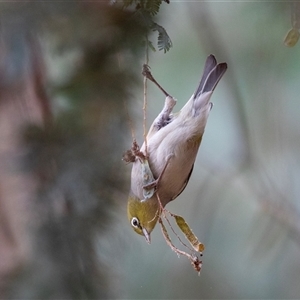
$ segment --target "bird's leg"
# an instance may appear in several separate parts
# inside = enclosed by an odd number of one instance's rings
[[[155,80],[150,71],[150,67],[146,64],[143,65],[142,75],[144,76],[155,84],[156,84],[159,89],[164,93],[166,97],[170,96],[171,97],[169,93],[166,92],[156,80]]]
[[[144,176],[146,175],[149,183],[146,184],[143,187],[143,193],[144,199],[140,201],[145,201],[153,196],[157,189],[159,183],[165,171],[170,160],[173,156],[173,154],[170,154],[167,158],[167,160],[164,167],[162,171],[157,179],[154,179],[153,175],[148,164],[148,159],[147,161],[146,159],[145,161],[143,164],[142,162],[142,168]],[[145,172],[145,166],[148,167],[148,168],[151,174],[149,174],[149,172]],[[151,178],[149,175],[150,175],[152,176],[152,181]],[[149,178],[151,181],[149,182]],[[147,164],[145,164],[145,163],[146,162]]]
[[[146,187],[147,186],[153,182],[155,181],[154,177],[149,165],[148,159],[140,149],[140,148],[135,139],[134,138],[133,143],[131,149],[126,152],[123,156],[123,160],[127,162],[135,162],[137,158],[138,159],[141,165],[142,177],[143,183]],[[143,188],[143,194],[144,198],[142,201],[149,199],[154,195],[155,191],[155,186],[151,187],[150,186],[146,189]]]
[[[147,139],[150,139],[153,134],[171,122],[171,116],[172,110],[176,103],[176,100],[163,89],[154,78],[151,73],[149,67],[147,64],[143,65],[143,69],[142,73],[146,78],[150,80],[158,86],[160,90],[164,93],[166,97],[165,101],[165,105],[160,113],[154,121],[151,127],[147,136]],[[138,158],[141,164],[143,177],[143,195],[144,199],[140,201],[145,201],[153,196],[156,191],[158,183],[159,183],[164,172],[172,155],[168,156],[164,167],[161,173],[157,179],[155,179],[149,165],[148,158],[138,148],[136,152],[132,151],[134,155]],[[134,144],[132,148],[134,148]]]
[[[142,74],[148,79],[158,86],[159,89],[163,92],[166,97],[165,102],[165,104],[162,110],[158,116],[157,116],[149,130],[147,138],[149,139],[150,137],[162,128],[164,127],[172,121],[172,110],[176,103],[176,99],[174,98],[162,88],[160,84],[156,81],[150,71],[150,67],[148,65],[144,64]]]
[[[152,172],[149,165],[148,160],[147,158],[141,159],[143,158],[140,158],[141,168],[142,168],[143,184],[144,184],[143,188],[143,195],[144,199],[140,201],[144,201],[151,198],[154,195],[155,191],[155,186],[150,186],[155,180]],[[144,187],[145,186],[149,187],[146,190]]]
[[[153,123],[152,127],[155,127],[151,130],[150,128],[149,132],[155,132],[159,130],[167,125],[171,122],[172,122],[172,110],[176,103],[176,99],[170,96],[167,96],[165,100],[165,104],[162,110],[156,118]]]
[[[143,186],[144,191],[146,188],[146,190],[148,189],[157,188],[158,185],[167,167],[170,160],[174,155],[175,154],[172,154],[168,155],[166,162],[162,171],[159,176],[156,180],[154,180],[148,184]]]
[[[146,159],[145,155],[140,151],[140,148],[135,139],[134,138],[131,149],[126,151],[123,155],[122,160],[126,162],[127,163],[132,163],[136,161],[136,157],[137,158],[144,160]]]
[[[144,154],[142,154],[144,153],[140,151],[140,148],[135,139],[134,138],[131,150],[134,156],[140,158],[140,159],[144,159],[146,158]]]
[[[153,174],[149,165],[148,159],[144,154],[144,153],[140,151],[140,148],[136,141],[137,140],[133,140],[132,148],[126,152],[123,156],[123,160],[127,162],[135,162],[137,158],[138,159],[141,165],[143,181],[143,197],[145,198],[140,201],[145,201],[153,196],[156,190],[157,185],[168,163],[169,159],[167,161],[166,165],[165,165],[163,170],[159,177],[155,181]]]

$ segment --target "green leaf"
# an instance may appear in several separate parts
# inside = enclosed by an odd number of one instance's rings
[[[293,28],[289,30],[284,40],[284,44],[288,47],[292,47],[295,46],[299,39],[300,35],[299,31],[297,30],[299,29]]]
[[[164,28],[156,23],[153,23],[152,30],[157,31],[158,31],[158,49],[160,50],[164,50],[164,54],[165,53],[170,50],[170,49],[172,46],[172,42],[169,36]]]
[[[192,231],[188,224],[186,222],[184,218],[178,215],[172,214],[172,215],[175,219],[176,222],[178,226],[184,234],[185,236],[193,247],[197,252],[203,252],[205,248],[204,246],[205,245],[201,243]]]
[[[153,16],[157,14],[159,11],[160,6],[162,2],[162,0],[147,0],[145,7],[145,10],[149,12],[149,14]]]
[[[135,4],[135,14],[136,19],[148,29],[158,32],[158,40],[157,44],[159,50],[164,50],[164,54],[165,53],[170,50],[172,46],[172,42],[169,36],[164,28],[153,21],[153,16],[159,12],[160,5],[164,2],[169,3],[169,1],[163,0],[123,0],[123,6],[128,7]],[[152,43],[148,42],[148,46],[151,50],[156,51]]]

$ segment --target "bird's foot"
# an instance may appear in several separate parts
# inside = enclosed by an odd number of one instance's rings
[[[151,74],[149,65],[145,64],[143,66],[142,75],[144,76],[155,84],[167,97],[170,96],[169,93],[166,92],[162,87],[155,79],[152,74]]]
[[[122,160],[126,162],[127,163],[132,163],[136,161],[136,158],[138,158],[145,161],[146,157],[140,150],[140,148],[135,139],[134,138],[133,143],[131,149],[127,150],[123,155]]]
[[[163,169],[158,178],[143,186],[143,189],[146,190],[150,190],[154,189],[156,190],[160,181],[161,181],[163,175],[168,165],[170,160],[174,155],[175,154],[169,154],[166,160],[166,162]]]

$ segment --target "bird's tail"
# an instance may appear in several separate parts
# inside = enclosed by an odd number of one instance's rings
[[[214,56],[210,55],[207,59],[205,65],[202,77],[197,89],[193,96],[193,110],[195,113],[201,109],[204,105],[208,104],[211,95],[215,88],[227,69],[227,63],[222,63],[218,64]]]

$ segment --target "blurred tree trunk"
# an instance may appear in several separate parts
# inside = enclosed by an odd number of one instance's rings
[[[12,80],[6,76],[8,65],[10,61],[9,54],[12,50],[12,45],[6,40],[2,39],[1,43],[0,70],[1,75],[0,112],[0,138],[1,142],[0,151],[0,234],[0,298],[4,298],[4,289],[6,286],[6,281],[14,271],[18,270],[27,261],[30,250],[28,232],[27,230],[28,222],[33,216],[30,210],[30,204],[34,198],[37,186],[37,181],[33,174],[20,172],[22,165],[22,158],[26,152],[26,148],[23,144],[22,140],[21,131],[29,122],[38,125],[43,125],[43,108],[40,101],[46,101],[46,99],[40,99],[37,93],[37,89],[45,88],[36,79],[42,82],[43,74],[43,66],[41,61],[34,62],[35,66],[31,65],[27,67],[26,73],[20,74],[18,80]],[[29,50],[36,55],[40,55],[34,45],[30,46]]]
[[[144,30],[129,13],[104,3],[51,3],[34,2],[23,4],[22,8],[11,3],[3,4],[2,8],[6,13],[1,16],[0,71],[0,166],[0,298],[45,298],[49,299],[110,298],[117,296],[117,290],[107,269],[102,262],[103,258],[96,250],[97,239],[108,232],[108,225],[112,220],[110,213],[118,202],[116,196],[123,189],[124,177],[120,168],[122,151],[128,146],[123,146],[127,120],[123,107],[135,83],[136,70],[134,66],[139,58],[141,37],[145,34]],[[63,80],[49,83],[49,73],[44,62],[46,50],[56,56],[77,53],[76,58],[68,66],[71,70]],[[66,105],[62,110],[56,95],[63,98]],[[47,58],[54,64],[53,58]]]

